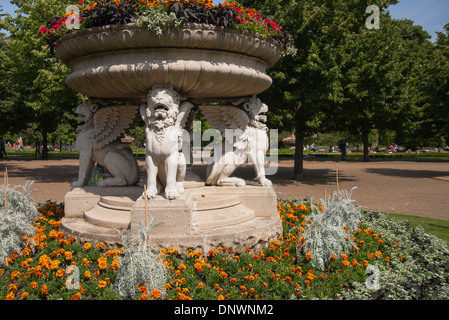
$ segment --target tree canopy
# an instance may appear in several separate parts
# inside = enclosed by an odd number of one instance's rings
[[[447,79],[449,73],[441,71],[441,58],[438,65],[436,56],[443,55],[443,49],[431,45],[429,34],[409,20],[393,20],[386,9],[398,2],[383,0],[374,1],[318,0],[313,1],[277,0],[242,0],[245,5],[255,7],[266,15],[270,15],[291,34],[298,52],[295,56],[286,56],[269,72],[274,80],[272,87],[264,94],[271,108],[271,124],[281,129],[294,123],[297,142],[294,179],[302,179],[302,142],[304,137],[318,131],[324,132],[332,130],[345,132],[362,137],[364,148],[364,160],[368,161],[368,135],[372,129],[384,130],[394,129],[404,136],[416,133],[421,126],[422,116],[429,113],[427,108],[436,109],[434,97],[444,105],[442,87],[440,97],[436,98],[435,86],[424,92],[423,87],[435,71],[443,78]],[[371,4],[379,8],[380,28],[369,28],[366,21],[371,19],[367,9]],[[442,47],[446,38],[441,33],[439,41]],[[435,125],[434,117],[425,120]]]
[[[72,1],[66,0],[14,0],[11,2],[18,7],[15,18],[7,13],[1,21],[0,27],[6,30],[9,34],[1,39],[0,61],[1,87],[0,95],[2,131],[19,131],[34,122],[38,124],[38,129],[42,132],[43,140],[43,157],[46,158],[48,133],[53,131],[62,123],[68,123],[73,125],[73,116],[68,115],[79,102],[80,96],[65,84],[65,80],[70,70],[51,54],[48,47],[38,34],[39,29],[58,12],[62,10]]]

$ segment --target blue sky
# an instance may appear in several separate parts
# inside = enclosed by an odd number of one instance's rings
[[[416,25],[420,25],[432,36],[432,40],[435,40],[436,36],[435,32],[439,31],[443,31],[443,26],[447,23],[449,23],[449,0],[401,0],[398,4],[390,7],[389,10],[392,17],[396,19],[401,19],[406,18],[414,21]],[[4,12],[13,13],[15,7],[11,5],[9,0],[0,0],[0,5],[2,5]],[[218,0],[214,0],[214,3],[217,4],[224,1]]]

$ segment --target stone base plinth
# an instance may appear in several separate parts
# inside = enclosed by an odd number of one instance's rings
[[[197,184],[187,189],[178,200],[168,200],[161,196],[146,201],[141,196],[143,192],[143,187],[104,188],[92,187],[72,189],[65,197],[66,215],[61,224],[63,231],[81,241],[88,241],[93,243],[102,242],[110,248],[121,247],[121,240],[116,230],[124,231],[129,228],[135,236],[138,232],[137,224],[152,220],[163,223],[151,231],[150,238],[152,247],[156,250],[174,248],[186,253],[189,249],[206,252],[219,246],[229,248],[236,252],[242,252],[246,249],[260,250],[282,234],[282,225],[277,210],[277,201],[275,192],[269,187],[254,186],[238,187],[209,187]]]

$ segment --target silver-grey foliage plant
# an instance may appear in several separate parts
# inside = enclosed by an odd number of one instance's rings
[[[35,219],[40,215],[31,196],[31,188],[32,182],[28,181],[25,185],[13,186],[8,185],[5,190],[5,186],[0,186],[0,264],[3,264],[6,259],[13,253],[21,253],[22,249],[28,246],[33,250],[35,245],[28,239],[36,232],[34,225]],[[5,212],[5,192],[6,190],[6,204],[7,212]],[[26,239],[24,235],[28,236]]]
[[[321,201],[324,205],[324,210],[319,210],[314,204],[312,200],[312,212],[308,217],[309,222],[305,227],[302,233],[302,241],[300,238],[297,247],[297,257],[299,259],[308,253],[312,254],[311,262],[313,266],[324,271],[331,261],[332,255],[339,256],[343,253],[348,253],[351,248],[356,246],[348,235],[348,231],[344,227],[351,231],[356,230],[360,222],[361,212],[354,200],[351,199],[352,191],[356,188],[352,188],[350,192],[343,190],[334,191],[327,199]]]
[[[136,18],[133,19],[133,22],[139,27],[146,26],[150,30],[154,31],[158,36],[162,35],[163,31],[170,28],[179,28],[184,19],[176,18],[175,12],[167,13],[164,7],[153,7],[155,8],[150,8],[146,11],[139,13]]]
[[[148,291],[159,290],[164,297],[165,291],[163,287],[167,280],[167,269],[163,264],[159,258],[159,254],[153,251],[150,246],[149,237],[151,230],[162,223],[153,224],[152,220],[146,227],[141,223],[137,224],[139,235],[136,237],[132,237],[131,228],[127,229],[123,235],[119,230],[115,230],[121,237],[124,247],[124,257],[120,261],[120,268],[117,274],[116,282],[115,286],[121,298],[126,300],[135,299],[139,296],[139,292],[136,286],[143,286],[147,287]]]

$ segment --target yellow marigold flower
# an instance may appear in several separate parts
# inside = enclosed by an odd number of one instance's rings
[[[104,244],[100,242],[101,243],[97,243],[96,246],[97,247],[101,249],[102,250],[104,250]]]
[[[83,258],[82,263],[85,267],[86,266],[89,265],[90,261],[86,258]]]
[[[91,244],[88,242],[87,242],[83,244],[83,248],[86,250],[92,249],[91,248]]]
[[[106,269],[107,267],[107,261],[106,257],[100,257],[99,259],[98,257],[97,263],[98,261],[98,265],[100,269]]]
[[[72,258],[72,253],[70,251],[66,251],[64,254],[65,256],[65,260],[71,260]]]
[[[218,300],[225,300],[224,296],[223,295],[219,295],[218,298]]]
[[[100,280],[98,283],[98,288],[105,288],[107,286],[107,282],[103,280]]]

